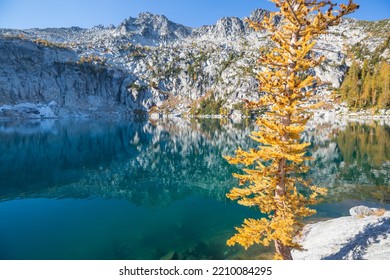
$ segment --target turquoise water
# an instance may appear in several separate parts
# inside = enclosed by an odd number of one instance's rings
[[[245,217],[262,217],[256,210],[240,206],[224,197],[226,192],[237,183],[230,173],[239,171],[236,167],[228,165],[221,155],[231,155],[238,146],[248,148],[254,144],[247,136],[253,127],[249,125],[221,124],[218,120],[150,122],[96,121],[61,121],[49,120],[41,122],[14,123],[0,123],[0,259],[239,259],[270,258],[273,249],[256,246],[247,251],[239,247],[227,247],[225,243]],[[318,214],[312,219],[320,219],[347,215],[350,207],[361,204],[390,208],[390,127],[374,123],[364,125],[352,123],[339,130],[323,127],[310,132],[306,136],[313,144],[310,151],[314,158],[310,175],[317,184],[329,188],[329,195],[324,202],[316,207]]]

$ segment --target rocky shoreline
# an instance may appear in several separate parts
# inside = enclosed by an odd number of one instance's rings
[[[116,111],[112,110],[103,110],[99,107],[95,107],[95,111],[90,108],[76,112],[73,112],[60,107],[54,100],[46,104],[42,103],[23,102],[15,105],[4,105],[0,106],[0,120],[25,119],[76,119],[81,118],[86,119],[101,118],[113,116],[120,117],[125,117],[134,116],[134,113],[126,112],[126,109]],[[322,109],[315,111],[312,119],[309,123],[310,126],[315,126],[324,123],[328,123],[348,121],[354,121],[359,122],[369,120],[373,120],[384,121],[386,125],[390,119],[390,109],[369,110],[351,111],[344,105],[337,105],[332,109],[328,110]],[[170,119],[175,118],[185,118],[218,119],[227,118],[234,122],[240,122],[248,117],[244,115],[238,110],[234,110],[228,115],[203,115],[193,116],[186,114],[174,114],[166,115],[155,113],[145,116],[150,119],[155,120],[166,118]]]
[[[294,260],[390,260],[390,211],[386,211],[382,209],[369,208],[364,206],[357,206],[350,210],[351,216],[324,221],[306,225],[303,230],[301,236],[297,237],[298,241],[303,247],[303,251],[294,250],[292,253]]]

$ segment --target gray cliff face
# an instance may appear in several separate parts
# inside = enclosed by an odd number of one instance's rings
[[[50,103],[57,116],[66,116],[75,113],[90,115],[98,115],[100,110],[110,111],[125,111],[128,105],[132,110],[136,108],[136,100],[130,97],[126,88],[125,81],[132,78],[122,70],[86,63],[80,63],[77,54],[70,49],[54,47],[45,47],[26,40],[15,39],[11,40],[0,40],[0,104],[8,104],[12,105],[25,102],[45,104]],[[8,111],[3,110],[1,116],[6,117]]]
[[[58,89],[52,87],[56,84],[56,79],[58,76],[59,65],[68,62],[73,62],[77,61],[77,55],[69,50],[64,50],[53,48],[43,48],[34,43],[15,39],[16,40],[0,40],[0,78],[1,76],[0,90],[3,94],[0,97],[1,102],[7,103],[11,103],[29,101],[41,101],[52,98],[57,95],[53,93]],[[45,83],[47,81],[50,83]]]
[[[142,12],[137,18],[128,18],[117,27],[97,26],[91,29],[84,29],[76,27],[20,30],[0,29],[0,117],[24,116],[27,111],[39,112],[34,117],[80,116],[114,114],[131,114],[153,110],[165,114],[188,114],[194,111],[204,99],[211,98],[220,101],[223,107],[231,109],[243,99],[253,99],[258,96],[256,74],[260,69],[256,63],[259,53],[259,48],[269,49],[270,43],[266,32],[254,32],[244,20],[235,17],[223,18],[214,25],[191,28],[169,21],[165,16]],[[326,60],[323,65],[314,69],[315,75],[335,88],[339,87],[350,62],[344,53],[346,47],[359,43],[372,52],[386,40],[386,27],[390,27],[390,20],[371,23],[348,19],[317,40],[316,54],[325,56]],[[255,21],[261,21],[270,12],[260,9],[254,11],[249,18]],[[14,105],[29,102],[30,109],[23,107],[15,111]],[[388,58],[389,52],[387,48],[382,55]],[[42,107],[50,104],[50,108]]]

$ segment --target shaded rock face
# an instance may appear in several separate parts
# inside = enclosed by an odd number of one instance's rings
[[[126,88],[124,82],[127,78],[123,71],[89,64],[80,64],[76,53],[70,49],[54,47],[44,47],[29,41],[15,39],[13,40],[0,40],[0,104],[15,104],[24,102],[43,103],[55,102],[58,110],[63,109],[70,112],[79,110],[92,111],[102,107],[123,107],[123,111],[127,104],[134,104],[126,94]]]
[[[0,102],[5,103],[21,102],[31,100],[41,101],[48,97],[54,97],[52,93],[56,91],[55,86],[58,75],[58,65],[62,63],[76,61],[77,57],[73,52],[66,50],[60,51],[53,48],[41,48],[37,45],[30,42],[25,42],[21,40],[0,40],[0,93]],[[46,83],[47,79],[52,80],[52,83]]]

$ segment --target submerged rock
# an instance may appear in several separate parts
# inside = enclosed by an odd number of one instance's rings
[[[174,251],[171,251],[167,253],[167,254],[160,258],[160,260],[178,260],[179,258],[178,253]]]
[[[350,212],[352,216],[339,218],[307,225],[303,229],[302,234],[299,238],[299,242],[303,247],[303,251],[294,250],[292,253],[294,260],[319,260],[323,259],[334,260],[340,260],[344,259],[355,260],[363,259],[384,260],[390,259],[390,211],[385,211],[382,216],[378,216],[374,213],[380,213],[373,209],[362,206],[351,208]]]

